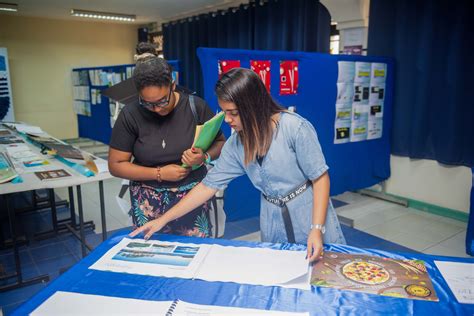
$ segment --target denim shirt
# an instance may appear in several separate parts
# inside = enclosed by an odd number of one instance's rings
[[[328,169],[314,128],[311,123],[297,114],[288,112],[282,112],[271,145],[261,165],[255,160],[247,165],[244,164],[244,148],[237,133],[235,133],[227,140],[215,165],[201,183],[214,189],[225,189],[231,180],[246,173],[254,186],[267,197],[282,198],[308,180],[315,180],[325,173]],[[306,243],[312,220],[313,190],[310,186],[304,193],[287,203],[297,243]],[[261,203],[260,223],[262,241],[269,242],[286,242],[287,239],[280,208],[262,198]],[[333,243],[345,243],[343,235],[333,207],[329,200],[326,221],[326,231],[323,241]]]

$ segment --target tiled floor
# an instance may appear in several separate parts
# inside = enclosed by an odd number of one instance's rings
[[[365,248],[374,248],[397,252],[422,252],[439,255],[467,257],[463,249],[466,229],[465,223],[425,213],[354,193],[346,193],[336,197],[333,203],[338,214],[354,221],[354,228],[342,225],[348,245]],[[27,246],[21,246],[22,268],[26,278],[46,273],[54,280],[60,273],[80,260],[81,254],[80,243],[70,234],[65,234],[42,241],[33,241]],[[105,182],[104,188],[108,231],[129,227],[131,223],[126,212],[121,210],[115,198],[121,187],[121,180],[113,179]],[[88,242],[95,247],[101,240],[99,203],[97,185],[83,185],[83,194],[85,219],[94,221],[97,227],[95,233],[90,231],[87,236]],[[251,218],[236,222],[227,223],[224,238],[260,241],[259,224],[258,218]],[[48,284],[37,284],[8,292],[0,293],[0,304],[4,314],[7,314]],[[51,228],[49,211],[24,216],[22,225],[29,230],[43,230]],[[14,267],[11,250],[0,251],[0,262],[6,272],[13,271]],[[55,190],[60,198],[67,199],[68,195],[67,190]],[[59,208],[60,216],[68,216],[68,210],[64,208]]]

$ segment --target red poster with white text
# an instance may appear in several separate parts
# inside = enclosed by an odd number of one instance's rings
[[[225,73],[231,69],[240,67],[240,60],[219,60],[218,63],[218,72],[219,78]]]
[[[293,95],[297,94],[298,86],[298,61],[280,61],[280,95]]]
[[[270,92],[270,69],[271,61],[269,60],[252,60],[250,61],[251,69],[256,73],[257,73],[265,85],[265,88],[266,86],[268,92]]]

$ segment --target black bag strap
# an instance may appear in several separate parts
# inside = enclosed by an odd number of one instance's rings
[[[199,119],[196,108],[194,96],[193,95],[189,95],[189,101],[195,124],[198,125],[199,123]]]

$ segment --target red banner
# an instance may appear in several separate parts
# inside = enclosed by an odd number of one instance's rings
[[[298,61],[280,61],[280,95],[292,95],[297,94],[298,84]]]
[[[252,60],[250,61],[251,69],[256,73],[257,73],[265,85],[265,88],[266,86],[268,92],[270,92],[270,69],[271,61],[269,60]]]
[[[219,60],[218,63],[218,70],[219,78],[225,73],[231,69],[240,67],[240,60]]]

